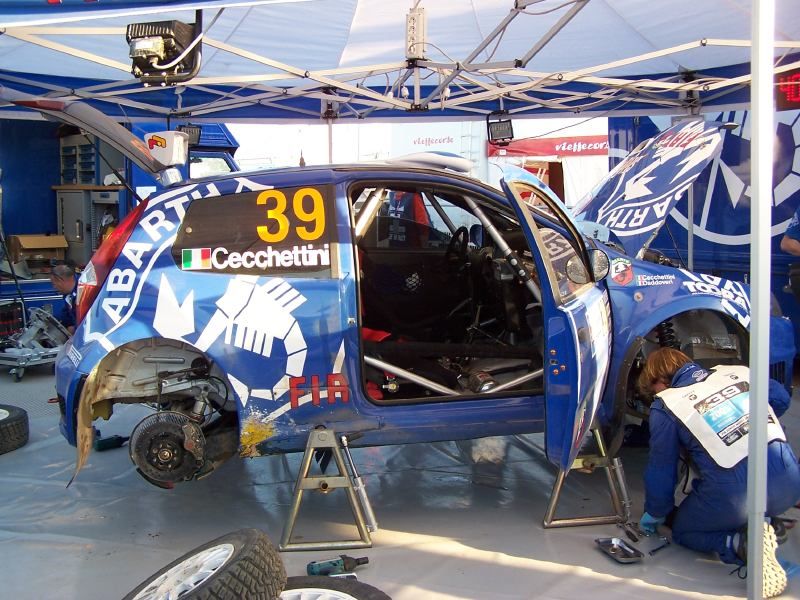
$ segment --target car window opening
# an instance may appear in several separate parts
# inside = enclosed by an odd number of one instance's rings
[[[495,209],[470,208],[485,204],[458,194],[410,185],[361,185],[351,189],[360,275],[359,280],[364,379],[368,396],[377,403],[401,403],[465,399],[511,388],[537,394],[543,393],[542,377],[544,334],[537,268],[522,229],[516,219]],[[511,265],[506,247],[511,249],[532,281],[526,282]]]

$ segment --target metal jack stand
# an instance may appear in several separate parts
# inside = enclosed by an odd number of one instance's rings
[[[560,469],[552,491],[550,501],[543,522],[544,528],[549,528],[603,524],[626,523],[630,516],[630,501],[620,458],[609,459],[603,439],[599,428],[592,428],[592,433],[595,439],[598,450],[598,455],[579,455],[568,470]],[[608,481],[609,489],[615,514],[578,517],[572,517],[555,519],[555,513],[566,477],[571,470],[592,471],[598,467],[605,469]]]
[[[370,529],[365,522],[364,512],[372,513],[368,500],[364,511],[355,489],[354,483],[346,466],[336,434],[332,430],[318,429],[310,433],[295,488],[293,500],[288,520],[285,526],[279,547],[281,551],[331,550],[338,549],[372,547],[369,531],[377,529],[372,516]],[[303,496],[305,490],[317,490],[325,492],[338,488],[344,488],[348,497],[360,539],[356,540],[301,542],[290,542]],[[338,476],[309,476],[313,454],[320,449],[330,450],[339,472]],[[358,477],[350,458],[354,477]],[[346,437],[342,435],[344,443],[346,444]],[[366,498],[365,489],[362,496]]]

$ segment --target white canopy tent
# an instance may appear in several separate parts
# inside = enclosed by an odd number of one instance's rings
[[[234,120],[403,117],[432,118],[484,118],[490,112],[504,109],[514,116],[617,111],[629,114],[689,113],[748,104],[750,34],[750,0],[673,0],[661,10],[638,0],[485,0],[479,3],[451,0],[424,3],[407,0],[329,0],[285,1],[207,0],[160,2],[131,0],[108,3],[65,2],[45,5],[37,0],[18,0],[0,8],[0,84],[66,98],[90,99],[105,112],[124,118],[182,117]],[[170,20],[195,23],[197,9],[202,9],[202,59],[197,76],[177,87],[142,86],[131,74],[126,24]],[[800,14],[793,0],[777,1],[775,70],[783,71],[800,66],[800,28]],[[407,19],[414,4],[425,16],[414,13],[409,26]]]
[[[494,111],[506,110],[513,116],[547,116],[555,113],[690,114],[750,105],[756,117],[752,140],[753,230],[751,360],[754,405],[751,431],[749,596],[760,597],[761,545],[766,483],[766,420],[769,289],[769,205],[772,156],[772,74],[800,67],[800,15],[796,0],[672,0],[666,4],[633,0],[503,0],[440,0],[423,5],[427,19],[424,36],[417,20],[411,46],[406,43],[407,16],[413,4],[407,0],[313,0],[296,2],[198,1],[155,2],[151,0],[47,4],[37,0],[20,0],[0,6],[0,84],[26,92],[66,99],[84,99],[121,120],[150,119],[235,120],[385,118],[482,119]],[[173,19],[194,23],[196,10],[203,9],[202,62],[195,77],[174,87],[143,87],[131,74],[124,26],[130,23]],[[32,113],[0,105],[0,117],[31,118]]]

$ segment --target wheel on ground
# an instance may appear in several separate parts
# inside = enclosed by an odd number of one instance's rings
[[[21,408],[14,406],[0,404],[0,455],[9,452],[23,446],[28,442],[29,436],[29,422],[27,412]]]
[[[391,600],[390,596],[374,587],[356,580],[324,576],[299,576],[295,577],[288,577],[284,590],[280,596],[280,600]]]
[[[225,535],[191,550],[144,581],[126,596],[123,600],[153,600],[179,598],[186,600],[270,600],[278,597],[286,581],[285,570],[280,556],[266,534],[256,529],[242,529]]]

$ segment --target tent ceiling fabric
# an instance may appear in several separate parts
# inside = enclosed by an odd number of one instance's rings
[[[551,116],[555,113],[688,113],[743,105],[749,101],[750,18],[751,0],[671,0],[665,6],[636,0],[440,0],[417,3],[427,14],[427,32],[424,59],[409,63],[406,58],[405,33],[410,0],[189,1],[157,2],[150,0],[62,0],[62,4],[46,4],[41,0],[11,0],[0,4],[0,84],[30,93],[85,99],[108,114],[127,119],[163,117],[224,120],[318,119],[322,116],[341,118],[482,118],[501,107],[515,116]],[[131,74],[125,32],[126,24],[174,19],[191,23],[198,8],[203,8],[203,55],[199,76],[176,88],[146,89]],[[776,68],[787,69],[800,65],[800,13],[794,0],[776,0]],[[0,107],[0,116],[21,116],[16,108]]]

